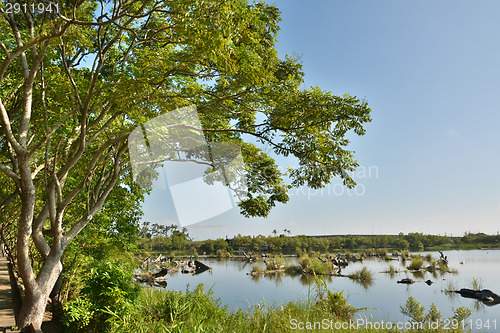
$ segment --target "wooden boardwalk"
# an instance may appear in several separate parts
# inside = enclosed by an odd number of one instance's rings
[[[7,258],[0,256],[0,333],[7,332],[11,332],[10,329],[17,324],[15,322],[14,307],[15,305],[12,292],[10,279],[9,275],[8,264]]]

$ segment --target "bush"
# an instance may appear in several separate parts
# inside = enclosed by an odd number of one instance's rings
[[[366,266],[362,266],[364,267],[360,270],[348,275],[348,277],[362,285],[364,288],[368,288],[369,286],[373,285],[374,281],[373,280],[372,272],[367,269]]]
[[[84,285],[80,293],[80,297],[70,301],[64,306],[64,312],[63,323],[68,327],[70,331],[79,332],[108,332],[108,327],[106,321],[110,316],[109,311],[116,313],[123,313],[127,312],[139,295],[140,287],[132,280],[132,273],[123,268],[121,264],[112,260],[105,261],[96,261],[90,266],[90,270],[85,276],[83,280]]]
[[[262,271],[262,269],[260,265],[258,264],[260,263],[256,263],[252,264],[252,272],[259,273],[263,272]]]
[[[203,286],[199,285],[194,291],[163,291],[152,288],[144,288],[135,307],[129,312],[124,315],[113,315],[109,321],[111,325],[109,333],[134,332],[140,333],[163,332],[181,333],[189,332],[290,332],[290,318],[295,318],[298,322],[327,320],[338,321],[345,321],[351,318],[357,310],[348,304],[342,292],[330,292],[323,281],[324,297],[319,298],[313,297],[277,306],[263,303],[254,306],[248,311],[239,310],[231,312],[216,299],[212,291],[203,292]]]
[[[283,269],[284,260],[281,258],[276,258],[276,259],[268,261],[265,262],[266,266],[266,270],[278,270]]]
[[[402,313],[407,316],[410,317],[412,322],[425,323],[432,323],[438,325],[433,330],[433,332],[448,332],[450,328],[446,323],[454,322],[459,323],[464,323],[467,327],[466,320],[473,312],[467,307],[460,307],[454,310],[453,308],[454,316],[445,320],[441,320],[441,314],[433,302],[431,305],[429,311],[425,315],[425,307],[418,302],[413,297],[409,297],[405,305],[400,307]],[[452,331],[454,332],[463,332],[461,325]]]
[[[418,270],[422,268],[424,264],[424,262],[423,258],[419,257],[416,257],[412,259],[410,264],[408,267],[408,269],[413,270]]]

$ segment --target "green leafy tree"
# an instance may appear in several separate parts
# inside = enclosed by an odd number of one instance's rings
[[[100,223],[107,222],[104,215],[98,219],[99,212],[117,199],[106,201],[117,186],[134,197],[134,203],[144,195],[133,183],[127,147],[128,134],[146,121],[174,109],[193,104],[197,106],[207,142],[231,142],[240,146],[248,173],[248,198],[239,204],[244,216],[267,216],[275,204],[288,202],[287,189],[296,186],[322,187],[338,176],[348,188],[356,185],[347,172],[355,170],[357,163],[348,147],[347,132],[364,135],[363,125],[371,120],[367,103],[349,95],[340,97],[316,87],[300,89],[304,74],[298,61],[290,56],[280,60],[274,47],[280,18],[277,7],[263,3],[248,4],[245,0],[204,0],[146,1],[127,0],[110,2],[84,1],[60,3],[60,14],[29,15],[6,13],[4,3],[0,4],[0,150],[1,212],[16,222],[15,259],[26,293],[18,320],[20,326],[40,327],[47,301],[61,273],[63,255],[75,238],[95,219]],[[300,166],[288,171],[288,184],[274,161],[254,141],[270,145],[274,154],[296,157]],[[40,259],[36,264],[30,259],[30,243]]]

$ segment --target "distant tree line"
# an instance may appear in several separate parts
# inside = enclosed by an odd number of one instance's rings
[[[393,235],[372,235],[314,236],[299,235],[295,236],[287,236],[288,230],[279,236],[273,229],[273,236],[244,236],[240,234],[230,239],[217,238],[200,241],[195,241],[191,239],[186,228],[180,228],[176,225],[162,226],[155,224],[145,224],[140,233],[139,249],[150,251],[155,251],[204,254],[215,255],[237,254],[241,251],[292,254],[308,252],[318,252],[322,253],[346,250],[352,251],[378,249],[382,248],[401,251],[403,250],[418,251],[454,248],[472,248],[500,246],[500,235],[487,235],[483,233],[473,234],[468,232],[462,237],[457,237],[434,235],[428,235],[421,233],[413,233]]]

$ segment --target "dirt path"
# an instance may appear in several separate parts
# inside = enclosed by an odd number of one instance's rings
[[[0,256],[0,332],[4,332],[7,327],[9,329],[13,326],[15,326],[14,305],[8,268],[7,262],[8,264],[7,258]],[[9,332],[9,330],[6,331]]]

